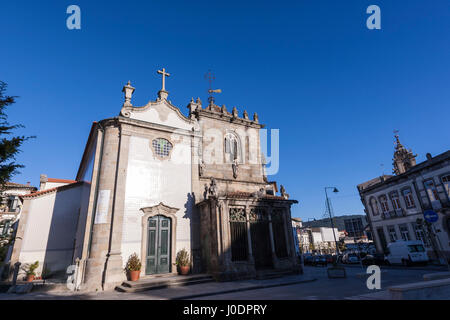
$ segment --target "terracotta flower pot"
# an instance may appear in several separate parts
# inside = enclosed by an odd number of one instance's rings
[[[35,275],[27,275],[27,282],[31,282],[35,279]]]
[[[133,281],[138,281],[140,277],[140,270],[136,271],[129,271],[130,280]]]
[[[181,275],[185,275],[189,274],[190,268],[190,266],[186,265],[188,266],[179,266],[179,274]]]

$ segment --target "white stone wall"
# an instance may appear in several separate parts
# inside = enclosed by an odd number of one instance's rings
[[[122,248],[122,257],[125,264],[129,256],[134,252],[141,256],[142,231],[143,227],[142,222],[143,212],[139,209],[157,205],[161,202],[168,206],[178,208],[177,216],[176,245],[176,251],[185,248],[190,252],[190,219],[193,202],[190,197],[192,191],[191,186],[191,155],[190,138],[185,138],[174,144],[169,158],[161,159],[155,156],[152,150],[151,143],[152,139],[134,136],[130,137],[125,198],[125,207],[123,223]],[[158,133],[154,132],[155,137],[158,137]],[[147,257],[139,257],[143,260]]]
[[[26,200],[30,201],[28,215],[21,249],[20,250],[19,261],[23,264],[39,261],[40,265],[38,271],[41,271],[45,262],[51,271],[66,270],[67,267],[72,264],[72,258],[76,233],[77,223],[79,216],[82,191],[86,189],[85,185],[81,185],[58,192],[55,192]]]
[[[365,194],[366,209],[372,222],[374,239],[377,249],[381,251],[382,246],[377,231],[378,228],[383,228],[387,244],[390,240],[388,226],[394,226],[398,239],[401,240],[399,225],[406,224],[408,229],[411,240],[417,240],[413,225],[419,217],[423,220],[423,212],[420,206],[419,199],[413,184],[413,180],[416,183],[421,201],[425,205],[433,205],[433,210],[438,211],[440,207],[439,203],[430,203],[429,199],[424,186],[423,182],[432,178],[437,189],[440,199],[444,202],[449,200],[448,195],[441,182],[441,176],[450,173],[450,166],[447,165],[441,168],[425,172],[424,170],[420,176],[380,189]],[[379,201],[379,196],[385,195],[387,199],[389,210],[393,211],[393,206],[389,194],[393,191],[397,191],[402,209],[406,212],[406,216],[389,219],[383,219],[381,214],[382,210]],[[437,233],[442,250],[450,252],[450,237],[444,224],[444,215],[439,214],[439,220],[433,224],[436,230],[441,230]],[[401,191],[406,187],[410,188],[414,199],[415,207],[411,208],[407,208],[403,195]],[[369,201],[373,196],[377,199],[379,214],[375,216]],[[431,251],[432,247],[426,248]]]

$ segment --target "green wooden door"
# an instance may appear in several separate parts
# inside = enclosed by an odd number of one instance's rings
[[[170,272],[171,254],[171,221],[168,217],[161,216],[150,217],[148,221],[148,239],[146,265],[146,274],[155,274],[168,273]]]

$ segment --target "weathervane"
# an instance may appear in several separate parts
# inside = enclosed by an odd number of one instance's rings
[[[208,101],[210,105],[214,104],[214,98],[213,93],[220,93],[222,92],[221,89],[212,89],[212,84],[215,79],[215,77],[211,70],[207,70],[209,71],[205,74],[205,79],[207,79],[209,83],[208,95],[209,93]]]
[[[398,134],[399,132],[400,131],[395,129],[393,132],[394,133],[394,137],[395,137],[397,142],[398,142],[399,136]]]

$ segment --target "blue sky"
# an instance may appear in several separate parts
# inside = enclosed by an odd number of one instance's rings
[[[142,105],[155,98],[161,82],[155,71],[164,66],[172,75],[165,84],[170,93],[169,99],[187,115],[186,106],[192,96],[207,100],[205,74],[211,68],[216,75],[215,86],[223,90],[216,103],[259,114],[260,121],[270,129],[280,129],[280,172],[270,178],[284,185],[291,197],[299,200],[292,214],[306,219],[323,217],[325,205],[323,186],[337,186],[341,193],[331,195],[335,215],[364,213],[355,185],[377,176],[392,170],[393,130],[399,129],[402,143],[418,154],[418,162],[423,161],[427,152],[437,154],[448,150],[449,133],[450,67],[450,1],[444,0],[422,1],[417,0],[399,1],[364,0],[256,1],[22,1],[3,1],[0,5],[0,23],[2,34],[0,57],[0,79],[10,84],[8,94],[21,96],[9,110],[10,121],[27,126],[20,133],[38,136],[23,146],[18,161],[26,166],[14,180],[38,185],[41,172],[56,178],[74,179],[92,121],[118,115],[123,101],[122,87],[129,79],[136,88],[132,103]],[[73,3],[81,7],[82,30],[66,29],[66,8]],[[381,30],[368,30],[366,8],[374,3],[381,8]]]

